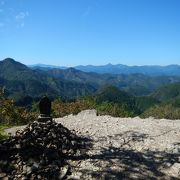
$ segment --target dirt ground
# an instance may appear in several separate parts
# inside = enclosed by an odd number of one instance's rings
[[[108,116],[96,116],[96,110],[86,110],[75,116],[71,115],[61,118],[54,119],[56,122],[61,123],[70,130],[75,130],[77,134],[87,137],[88,149],[84,149],[84,154],[68,161],[73,167],[73,174],[67,179],[164,179],[180,179],[180,120],[155,119],[151,117],[146,119],[140,119],[139,117],[131,118],[116,118]],[[7,134],[9,131],[13,134],[18,129],[23,127],[17,127],[6,130]]]

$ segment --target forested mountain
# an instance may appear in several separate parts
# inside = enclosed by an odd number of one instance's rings
[[[171,75],[180,76],[180,66],[178,65],[160,66],[130,66],[119,64],[115,65],[109,64],[102,66],[94,66],[90,65],[86,66],[76,66],[75,68],[82,71],[87,72],[92,72],[101,73],[120,74],[131,74],[138,73],[147,75],[152,76],[167,75],[167,76]]]
[[[7,89],[7,94],[16,99],[19,99],[25,96],[39,97],[46,94],[51,97],[60,96],[63,98],[76,98],[80,96],[90,94],[94,92],[95,88],[90,85],[84,83],[80,83],[59,79],[52,76],[51,76],[43,71],[41,71],[33,70],[22,64],[10,58],[8,58],[0,62],[0,83],[1,87],[5,87],[6,91]]]
[[[47,73],[51,76],[53,76],[62,80],[71,80],[75,82],[83,83],[87,83],[90,84],[97,89],[98,89],[104,86],[111,85],[118,87],[118,88],[127,92],[133,95],[138,96],[147,95],[151,93],[158,88],[165,85],[177,82],[180,82],[180,77],[170,76],[158,76],[154,77],[148,76],[141,74],[131,74],[127,75],[121,74],[117,75],[113,74],[105,74],[91,73],[87,73],[77,70],[73,68],[63,70],[61,69],[55,69],[47,70],[46,73]]]
[[[0,61],[0,86],[6,88],[8,95],[16,99],[19,99],[25,96],[39,97],[45,94],[51,97],[61,96],[64,99],[73,99],[82,96],[86,95],[90,95],[94,93],[103,87],[114,86],[132,95],[137,96],[142,96],[151,94],[155,90],[163,86],[174,83],[180,82],[180,77],[174,76],[156,76],[154,77],[141,74],[131,74],[127,75],[123,74],[108,74],[88,73],[72,68],[64,69],[53,68],[55,69],[46,69],[46,72],[39,69],[32,69],[10,58]]]
[[[130,104],[132,102],[133,96],[132,96],[125,92],[120,90],[117,88],[113,86],[110,86],[103,88],[100,90],[99,91],[96,95],[96,102],[99,103],[105,102],[112,103],[126,104]]]
[[[73,104],[65,105],[67,110],[69,108],[70,113],[72,109],[76,112],[82,108],[88,107],[89,108],[96,108],[99,114],[108,114],[114,116],[127,117],[131,116],[132,117],[139,115],[143,117],[147,117],[152,116],[158,118],[178,119],[180,116],[180,77],[174,76],[149,76],[141,74],[131,74],[127,75],[123,74],[110,74],[86,73],[73,68],[63,69],[46,69],[46,71],[38,69],[32,69],[12,59],[8,58],[0,62],[0,88],[5,88],[5,94],[15,100],[17,105],[23,105],[31,108],[32,100],[38,100],[41,96],[46,95],[53,99],[57,97],[61,97],[61,99],[67,101],[76,99],[83,96],[86,96],[87,100],[81,100],[73,105]],[[87,95],[91,95],[89,101]]]
[[[93,72],[101,74],[106,74],[104,73],[113,74],[134,74],[138,73],[150,76],[165,76],[163,75],[170,76],[180,76],[180,66],[178,65],[159,66],[157,65],[151,66],[153,65],[139,66],[129,66],[120,64],[114,65],[113,65],[109,63],[109,64],[106,65],[96,66],[91,65],[83,66],[82,65],[73,67],[74,68],[81,71],[86,72]],[[31,65],[30,67],[34,69],[39,69],[46,70],[55,68],[58,69],[68,69],[68,67],[62,67],[47,65],[35,64],[37,65]]]
[[[147,117],[152,116],[156,118],[178,119],[180,118],[180,83],[174,83],[160,88],[158,89],[148,97],[150,99],[148,100],[146,96],[143,100],[142,98],[141,104],[143,101],[146,106],[147,108],[143,110],[142,117]],[[147,103],[148,105],[150,107],[147,107]],[[145,106],[140,106],[144,108]]]
[[[176,83],[172,84],[169,85],[165,86],[164,86],[156,90],[151,96],[152,97],[159,100],[160,101],[166,101],[171,100],[176,98],[180,98],[180,83]]]
[[[138,108],[144,111],[145,110],[152,106],[157,105],[161,106],[162,107],[168,105],[172,105],[172,106],[180,108],[180,83],[173,83],[159,88],[153,92],[153,93],[148,96],[136,97],[136,103]]]
[[[135,97],[118,89],[115,87],[108,87],[104,89],[99,93],[97,93],[95,97],[97,105],[97,109],[104,114],[110,114],[114,116],[140,116],[144,118],[150,116],[158,118],[176,119],[180,119],[180,83],[173,83],[175,84],[168,85],[160,88],[150,95],[148,96]]]

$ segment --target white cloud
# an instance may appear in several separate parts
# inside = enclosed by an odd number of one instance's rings
[[[15,17],[16,23],[17,21],[17,27],[23,28],[25,26],[25,22],[24,22],[26,17],[30,16],[29,15],[29,12],[27,11],[25,12],[19,12]]]
[[[15,16],[15,19],[18,21],[24,20],[25,18],[29,16],[29,12],[27,11],[25,12],[21,12]]]
[[[6,26],[6,28],[8,28],[13,26],[14,27],[22,28],[24,27],[26,23],[26,19],[28,18],[29,14],[30,13],[26,10],[22,10],[18,11],[18,9],[16,9],[9,4],[11,3],[7,3],[8,1],[8,0],[0,0],[0,31],[4,30]],[[5,6],[6,5],[8,6]],[[10,2],[10,0],[9,1]]]

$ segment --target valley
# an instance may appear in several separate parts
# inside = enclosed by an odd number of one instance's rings
[[[31,110],[34,105],[38,102],[40,98],[44,95],[48,96],[53,102],[55,108],[53,111],[55,116],[72,113],[76,113],[82,110],[95,108],[100,115],[107,114],[118,117],[131,117],[140,116],[144,118],[151,116],[158,118],[176,119],[180,119],[180,76],[155,76],[153,75],[149,76],[142,74],[104,74],[92,72],[85,72],[72,68],[62,69],[55,67],[51,68],[43,67],[41,69],[29,67],[10,58],[0,61],[0,86],[6,98],[14,99],[15,105],[27,108]],[[61,99],[58,103],[57,99]]]

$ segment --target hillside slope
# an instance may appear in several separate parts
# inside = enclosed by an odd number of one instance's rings
[[[0,62],[0,83],[1,87],[5,87],[6,91],[7,89],[7,94],[16,99],[19,99],[25,96],[39,97],[46,94],[47,95],[51,97],[60,96],[63,98],[75,98],[84,95],[90,94],[95,91],[95,88],[85,83],[80,83],[71,81],[71,79],[67,80],[64,80],[56,78],[47,74],[43,71],[38,70],[33,70],[22,64],[10,58],[8,58]]]
[[[34,70],[10,58],[0,61],[0,86],[6,88],[7,94],[13,98],[18,99],[28,96],[39,97],[45,94],[51,97],[61,96],[62,99],[74,99],[86,95],[91,95],[99,89],[105,86],[115,86],[121,90],[125,91],[130,94],[136,96],[141,96],[148,95],[160,87],[170,84],[180,82],[180,77],[172,76],[160,76],[152,77],[141,74],[128,74],[130,75],[121,74],[117,75],[113,74],[107,74],[87,73],[77,70],[73,68],[65,69],[64,70],[55,68],[56,69],[46,69],[45,71],[38,69]]]
[[[110,64],[99,66],[88,65],[86,66],[76,66],[75,68],[82,71],[87,72],[94,72],[102,74],[104,73],[117,74],[129,74],[140,73],[146,75],[152,76],[167,75],[165,76],[171,75],[180,76],[180,66],[178,65],[160,66],[156,65],[136,66],[129,66],[121,64],[117,64],[115,65],[108,63]]]
[[[172,83],[174,84],[167,85],[163,87],[160,88],[154,92],[151,96],[161,101],[165,101],[174,99],[175,98],[180,98],[180,83]]]
[[[150,76],[170,76],[168,75],[180,76],[180,65],[173,65],[163,66],[153,65],[135,66],[129,66],[121,64],[116,64],[114,65],[110,63],[109,64],[97,66],[93,65],[84,65],[74,66],[75,69],[85,72],[92,72],[102,74],[108,73],[109,74],[134,74],[138,73]],[[36,64],[34,65],[28,66],[34,69],[48,70],[51,69],[55,68],[58,69],[68,69],[68,67],[64,67],[48,65],[40,64]]]
[[[158,88],[165,85],[177,82],[180,82],[180,77],[170,76],[160,76],[152,77],[141,74],[131,74],[127,75],[123,74],[116,75],[112,74],[103,74],[91,73],[87,73],[77,70],[73,68],[63,70],[61,69],[54,69],[46,70],[46,74],[47,73],[51,76],[58,78],[61,80],[72,80],[73,82],[84,83],[90,84],[97,89],[101,88],[101,87],[110,85],[118,87],[118,88],[127,92],[133,95],[138,96],[147,95],[151,93]]]

